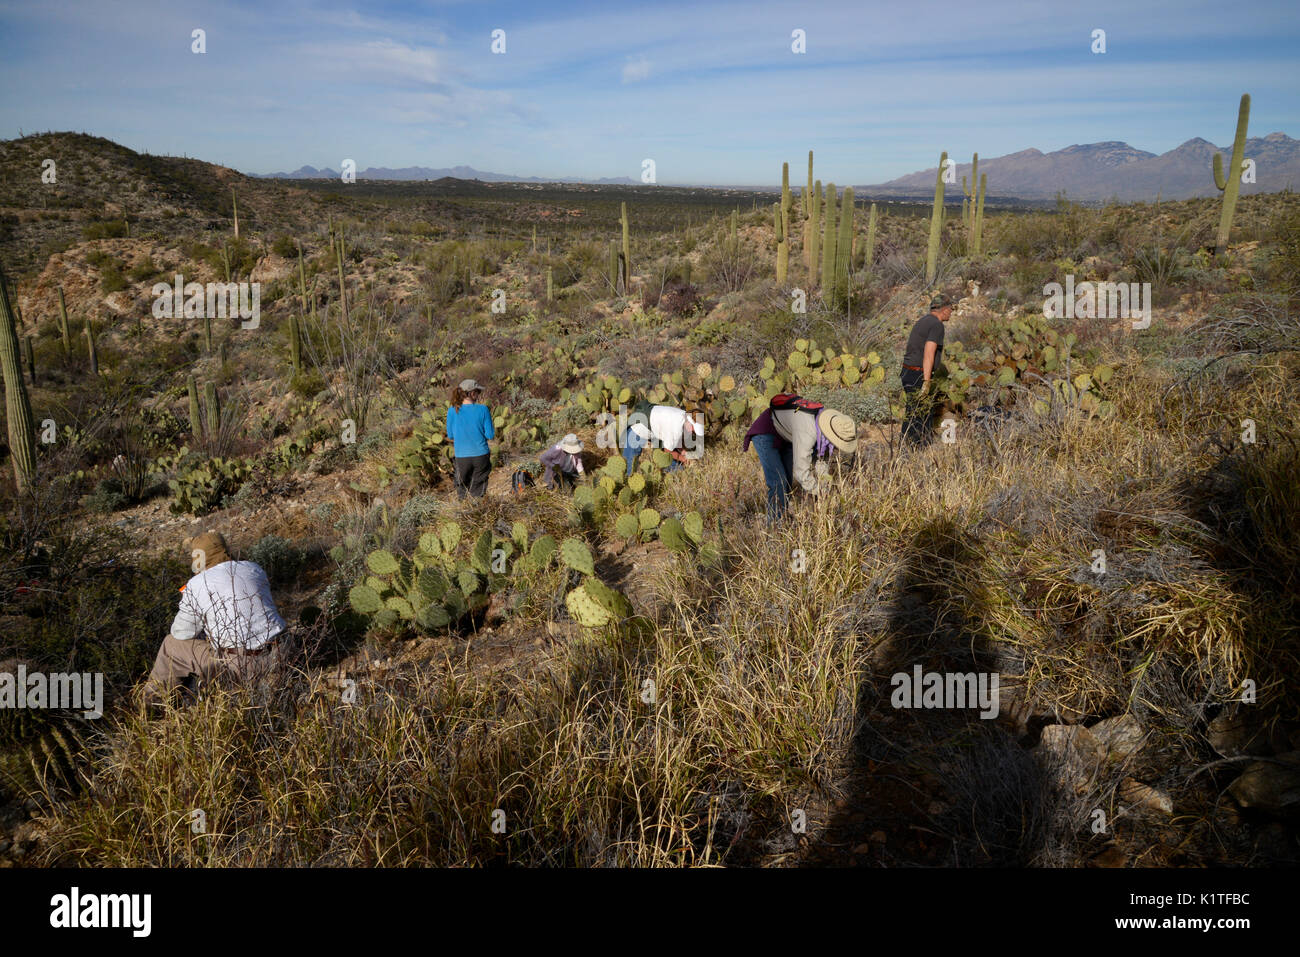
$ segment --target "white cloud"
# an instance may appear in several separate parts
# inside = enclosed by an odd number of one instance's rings
[[[650,73],[650,62],[643,56],[637,56],[628,60],[622,68],[622,82],[626,84],[638,82],[647,79]]]

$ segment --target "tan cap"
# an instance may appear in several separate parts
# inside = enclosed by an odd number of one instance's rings
[[[188,544],[189,556],[194,559],[194,567],[201,571],[227,561],[231,560],[226,540],[220,532],[208,531],[194,537]]]

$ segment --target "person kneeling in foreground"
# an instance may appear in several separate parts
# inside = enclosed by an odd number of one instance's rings
[[[195,568],[201,569],[185,584],[170,634],[164,639],[143,692],[147,701],[167,700],[176,688],[194,677],[195,691],[214,679],[227,677],[246,682],[258,682],[279,668],[287,655],[282,636],[288,626],[277,610],[265,571],[254,562],[232,560],[225,539],[218,531],[199,534],[190,544]]]
[[[573,488],[584,473],[584,468],[581,456],[583,444],[576,434],[569,433],[558,443],[541,454],[540,461],[545,468],[542,480],[547,487],[553,489],[557,487],[557,470],[559,487]]]
[[[751,441],[761,463],[768,491],[767,511],[769,524],[785,513],[788,490],[796,483],[806,492],[816,494],[822,490],[829,457],[835,451],[854,453],[857,447],[856,424],[849,415],[791,396],[780,396],[789,403],[777,408],[777,400],[754,421],[744,438],[741,450],[746,452]]]

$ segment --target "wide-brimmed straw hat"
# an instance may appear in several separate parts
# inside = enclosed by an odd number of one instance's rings
[[[564,436],[560,443],[560,448],[565,452],[571,454],[580,454],[583,450],[583,443],[575,434],[569,433]]]
[[[817,423],[824,437],[831,442],[834,447],[843,452],[848,453],[854,453],[858,445],[858,439],[856,431],[856,424],[852,417],[833,409],[824,409],[818,414]]]

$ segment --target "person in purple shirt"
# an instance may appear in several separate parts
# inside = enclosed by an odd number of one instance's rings
[[[558,443],[541,454],[540,462],[546,468],[541,481],[549,488],[554,489],[558,486],[572,489],[585,471],[581,456],[583,444],[576,434],[569,433]]]

